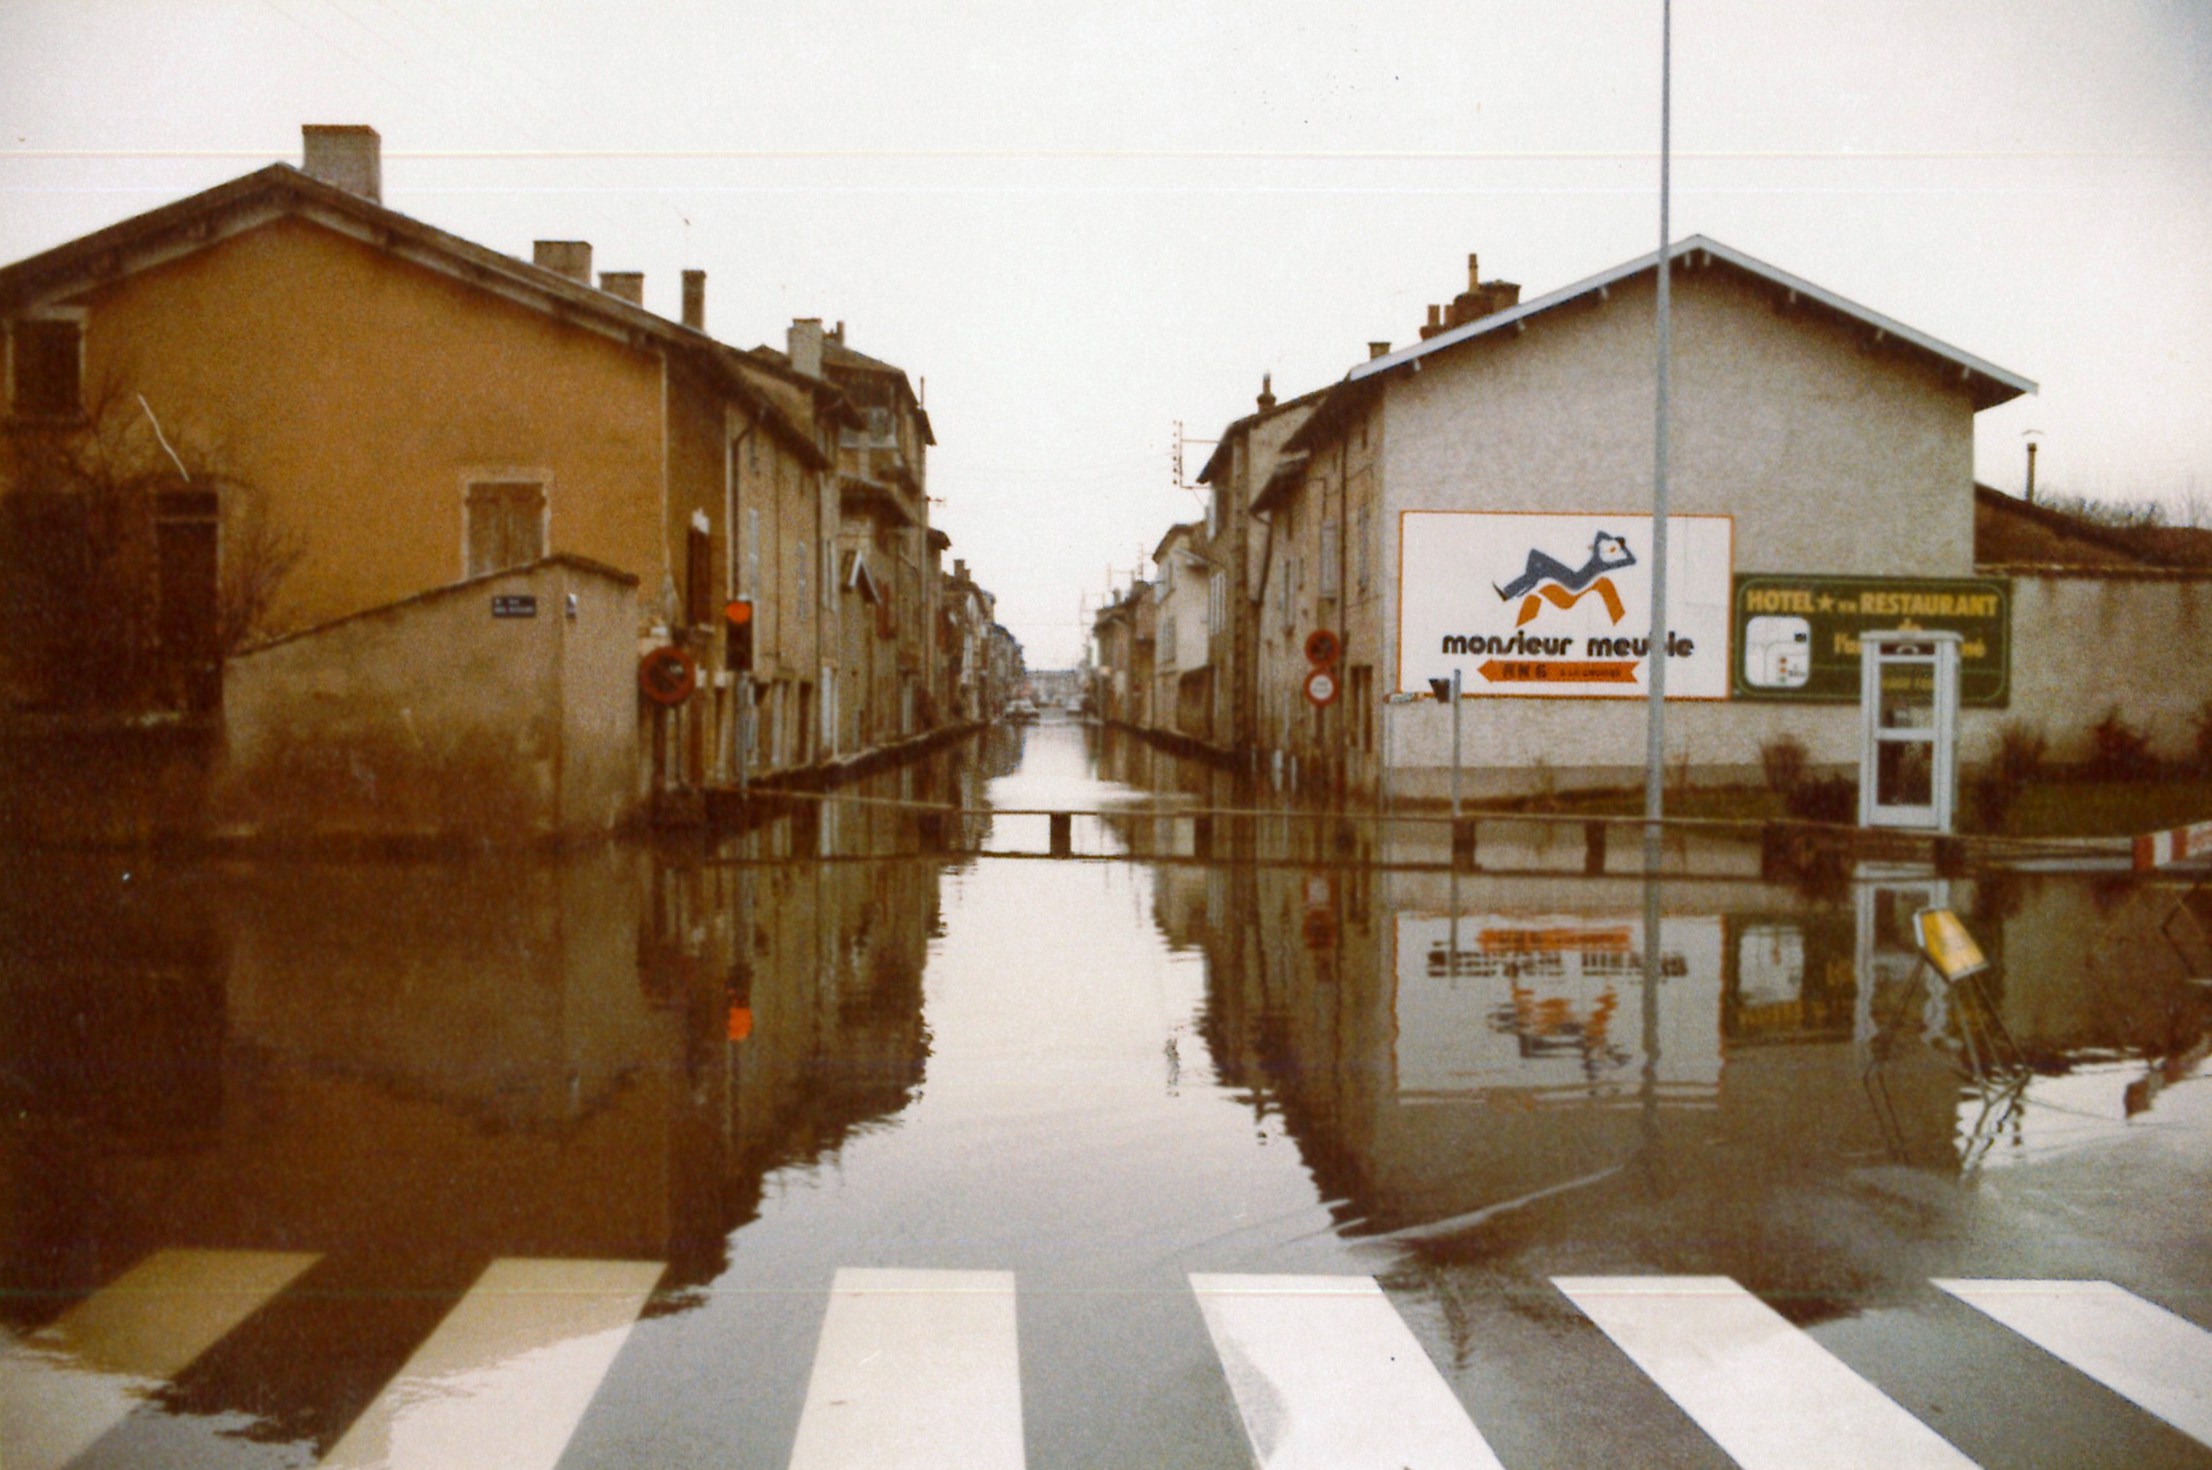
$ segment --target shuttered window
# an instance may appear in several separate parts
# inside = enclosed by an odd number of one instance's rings
[[[542,483],[530,481],[479,481],[468,485],[466,512],[466,563],[468,575],[472,577],[535,562],[545,555],[545,491]]]
[[[82,414],[82,323],[67,319],[26,319],[13,322],[9,328],[11,412],[29,418],[69,418]]]

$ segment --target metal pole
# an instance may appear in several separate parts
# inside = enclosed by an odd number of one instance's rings
[[[741,672],[736,676],[737,718],[737,748],[738,786],[741,797],[749,794],[752,720],[751,677],[750,672]]]
[[[1663,810],[1664,708],[1667,661],[1666,581],[1668,532],[1669,390],[1669,361],[1671,353],[1671,310],[1669,242],[1671,173],[1671,0],[1662,0],[1662,89],[1659,245],[1656,274],[1656,373],[1654,503],[1651,555],[1651,621],[1649,630],[1645,815],[1645,865],[1647,873],[1656,873],[1660,859]],[[1647,953],[1656,953],[1656,945],[1647,938]]]
[[[1462,816],[1461,785],[1462,674],[1460,668],[1454,667],[1451,684],[1452,712],[1452,747],[1451,814],[1456,841],[1457,825]]]

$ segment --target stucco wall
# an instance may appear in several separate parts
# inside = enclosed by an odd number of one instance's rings
[[[284,585],[277,616],[280,626],[311,626],[463,577],[464,478],[472,473],[548,472],[549,547],[639,573],[656,602],[662,587],[663,389],[659,359],[296,218],[283,218],[89,293],[87,382],[114,381],[146,397],[173,438],[207,446],[260,492],[275,523],[296,537],[305,554]]]
[[[226,756],[212,804],[215,829],[230,835],[330,838],[425,838],[512,841],[607,831],[636,809],[638,776],[634,614],[629,580],[560,560],[479,579],[334,623],[231,660],[225,681]],[[535,617],[493,617],[494,597],[535,596]],[[577,596],[574,619],[564,609],[568,594]]]
[[[1733,516],[1735,570],[1957,577],[1972,572],[1972,403],[1962,384],[1720,267],[1676,274],[1670,503],[1675,513]],[[1522,334],[1509,330],[1424,359],[1421,372],[1392,377],[1385,404],[1385,522],[1410,509],[1650,513],[1654,430],[1653,289],[1648,277],[1533,319]],[[1479,773],[1469,790],[1527,788],[1532,770],[1565,784],[1613,782],[1640,771],[1646,733],[1641,699],[1472,699],[1465,713],[1466,762]],[[1857,732],[1851,709],[1676,701],[1668,705],[1668,756],[1719,773],[1755,770],[1760,742],[1785,731],[1799,736],[1820,760],[1852,760]],[[1399,793],[1437,789],[1451,757],[1449,712],[1426,698],[1383,714],[1394,766],[1428,769],[1393,776]],[[1382,637],[1395,645],[1398,592],[1393,549],[1383,597]],[[1388,690],[1399,673],[1394,645],[1380,680]]]
[[[1968,710],[1962,718],[1961,759],[1966,763],[1987,758],[2008,721],[2045,734],[2053,761],[2081,761],[2090,755],[2089,730],[2115,707],[2127,723],[2151,735],[2153,753],[2173,760],[2193,752],[2196,716],[2212,699],[2212,669],[2203,654],[2212,644],[2212,576],[2197,573],[2051,572],[2013,573],[2012,698],[2008,710]]]

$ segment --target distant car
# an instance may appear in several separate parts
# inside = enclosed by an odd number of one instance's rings
[[[1006,706],[1005,716],[1008,720],[1018,723],[1028,723],[1037,720],[1039,712],[1035,704],[1027,699],[1015,699]]]

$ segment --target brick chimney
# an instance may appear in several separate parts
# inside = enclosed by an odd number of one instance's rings
[[[1272,391],[1271,380],[1271,373],[1263,373],[1263,381],[1262,388],[1256,400],[1258,408],[1261,412],[1271,411],[1276,405],[1278,400]]]
[[[1419,330],[1419,339],[1425,341],[1445,330],[1442,321],[1443,307],[1433,304],[1427,307],[1427,321]]]
[[[640,272],[601,272],[599,276],[599,286],[602,291],[635,306],[644,307],[644,275]]]
[[[1391,344],[1387,341],[1370,341],[1368,345],[1369,359],[1374,360],[1388,354],[1391,349]]]
[[[803,375],[815,378],[821,377],[822,351],[824,336],[821,318],[816,318],[794,319],[787,336],[788,355],[793,369]]]
[[[587,241],[572,241],[539,240],[533,243],[533,264],[585,285],[591,284],[592,247]]]
[[[381,203],[380,157],[380,137],[374,128],[364,125],[303,125],[303,172],[320,181]]]
[[[1423,336],[1433,335],[1433,330],[1447,330],[1518,304],[1520,291],[1519,284],[1500,280],[1480,281],[1478,256],[1470,252],[1468,259],[1468,288],[1451,302],[1441,326],[1437,322],[1437,308],[1431,308],[1430,327],[1423,330]]]
[[[696,331],[705,332],[705,302],[706,272],[701,269],[685,269],[682,274],[682,325]]]

